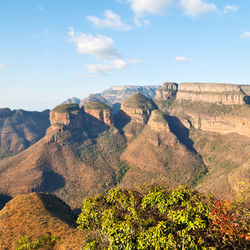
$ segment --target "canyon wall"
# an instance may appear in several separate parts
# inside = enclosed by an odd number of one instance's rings
[[[182,83],[178,85],[178,91],[176,97],[177,100],[182,100],[199,101],[211,103],[221,103],[225,105],[242,105],[246,103],[246,93],[242,91],[241,86],[239,85],[231,84],[201,83]]]

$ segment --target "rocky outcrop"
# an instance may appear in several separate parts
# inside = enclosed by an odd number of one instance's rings
[[[111,126],[113,123],[113,118],[110,107],[104,103],[97,101],[91,102],[91,101],[87,103],[86,103],[84,107],[86,113],[92,117],[96,118],[96,119],[101,121],[107,125],[107,126]]]
[[[56,108],[51,111],[50,114],[50,120],[51,126],[53,130],[59,130],[78,129],[83,127],[83,110],[80,109],[78,105],[75,105],[75,109],[69,110],[68,110],[65,108],[64,112],[61,112],[56,109]],[[69,105],[65,104],[65,106],[69,107]]]
[[[160,101],[164,100],[164,101],[172,98],[175,97],[178,89],[178,87],[177,83],[169,82],[165,82],[156,92],[155,100],[159,100]]]
[[[181,83],[178,87],[177,98],[175,99],[180,100],[188,100],[197,102],[220,103],[227,105],[242,105],[246,103],[246,94],[244,93],[239,85],[231,84],[225,84],[205,83]]]
[[[159,110],[153,110],[149,119],[148,124],[152,130],[159,132],[165,133],[169,133],[170,131],[169,125],[168,124],[164,116],[165,116],[163,112]]]
[[[51,125],[46,134],[47,139],[51,142],[55,141],[61,144],[65,143],[67,141],[72,139],[73,134],[76,134],[79,130],[83,130],[84,122],[83,109],[80,109],[78,104],[63,104],[54,108],[50,113],[50,121]]]
[[[140,124],[143,125],[147,122],[151,113],[151,111],[155,109],[156,108],[154,103],[149,99],[145,96],[140,93],[136,93],[136,94],[129,98],[125,101],[122,104],[121,109],[124,113],[130,117],[132,121]]]

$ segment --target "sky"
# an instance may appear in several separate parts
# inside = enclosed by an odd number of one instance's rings
[[[123,85],[159,85],[166,81],[181,82],[212,82],[250,84],[250,0],[69,0],[0,0],[0,108],[7,107],[14,109],[39,110],[50,109],[67,99],[74,96],[80,98],[86,97],[91,93],[98,93],[112,86]]]

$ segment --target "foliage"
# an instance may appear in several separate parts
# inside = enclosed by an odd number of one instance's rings
[[[244,249],[247,243],[246,236],[247,228],[242,219],[242,215],[235,216],[233,210],[225,203],[215,202],[212,197],[204,196],[183,186],[173,190],[159,186],[146,186],[136,190],[127,190],[117,187],[109,191],[107,195],[98,195],[92,198],[85,199],[83,203],[82,211],[77,220],[79,230],[88,230],[89,232],[84,249],[188,249],[214,249],[224,247],[232,247],[238,249]]]
[[[27,237],[25,236],[18,240],[16,250],[26,250],[41,249],[52,250],[56,244],[57,239],[58,239],[55,235],[51,235],[51,233],[47,233],[42,236],[41,236],[36,240],[32,241],[31,237]]]

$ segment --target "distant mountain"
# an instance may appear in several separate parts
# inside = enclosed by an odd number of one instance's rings
[[[47,129],[50,125],[49,120],[49,109],[42,112],[33,112],[22,110],[11,110],[7,108],[2,108],[0,111],[0,159],[9,155],[17,153],[27,148],[42,138],[45,134]]]
[[[80,100],[81,101],[79,98],[73,97],[71,98],[70,98],[63,102],[62,104],[69,104],[73,103],[80,104]]]
[[[159,84],[154,86],[115,86],[108,89],[102,92],[101,95],[109,102],[113,104],[118,103],[120,103],[138,92],[146,96],[147,98],[152,99],[154,98],[156,94],[156,90],[160,88]]]

